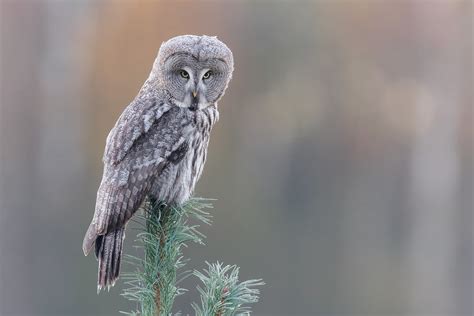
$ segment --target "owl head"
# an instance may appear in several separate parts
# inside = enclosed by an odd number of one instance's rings
[[[215,37],[188,35],[183,35],[172,38],[161,45],[158,55],[154,64],[152,73],[156,75],[158,80],[158,84],[171,96],[172,103],[177,106],[188,108],[192,110],[202,109],[217,102],[223,95],[232,76],[233,68],[233,55],[229,48]]]

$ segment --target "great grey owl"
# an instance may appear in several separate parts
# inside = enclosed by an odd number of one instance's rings
[[[189,199],[202,172],[206,158],[210,132],[218,117],[217,102],[223,95],[232,76],[233,68],[233,55],[229,48],[215,37],[186,35],[173,38],[162,44],[148,78],[133,101],[124,111],[108,135],[103,159],[104,165],[103,177],[98,190],[94,216],[83,240],[83,250],[86,256],[95,244],[95,254],[99,261],[98,289],[114,285],[119,273],[125,228],[127,223],[140,206],[147,196],[170,205],[179,205]]]

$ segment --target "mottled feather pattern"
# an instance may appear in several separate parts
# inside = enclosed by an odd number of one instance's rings
[[[155,182],[151,191],[154,196],[158,197],[158,199],[167,203],[175,203],[179,204],[185,202],[191,195],[198,180],[201,175],[207,154],[207,149],[211,130],[218,118],[217,106],[210,106],[202,111],[192,112],[179,108],[177,110],[182,111],[185,116],[189,117],[182,122],[189,122],[185,125],[192,127],[192,132],[187,134],[186,141],[188,149],[184,156],[178,164],[173,163],[167,164]]]
[[[131,103],[121,115],[114,127],[108,135],[103,159],[104,163],[111,163],[116,164],[121,161],[137,139],[151,128],[155,121],[159,120],[162,115],[168,111],[171,107],[168,103],[164,103],[164,100],[160,100],[159,97],[149,98],[139,97]]]
[[[126,224],[147,197],[169,204],[181,204],[190,198],[201,175],[207,156],[207,150],[211,131],[218,118],[217,102],[224,93],[232,74],[233,66],[232,54],[226,46],[214,37],[200,36],[180,36],[162,44],[149,77],[146,81],[136,97],[120,116],[107,138],[103,159],[104,165],[103,177],[97,193],[96,205],[93,218],[84,238],[83,250],[86,255],[95,245],[95,253],[99,261],[98,288],[113,286],[119,275],[121,257]],[[184,81],[175,75],[181,70],[172,68],[180,64],[195,70],[193,80]],[[215,79],[208,82],[207,86],[196,76],[210,67],[214,67]],[[191,95],[199,86],[202,90],[199,99],[190,99]],[[167,81],[163,78],[174,78]]]

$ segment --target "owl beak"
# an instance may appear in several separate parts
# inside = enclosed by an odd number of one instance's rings
[[[194,98],[196,98],[197,92],[198,91],[193,91],[192,94]]]

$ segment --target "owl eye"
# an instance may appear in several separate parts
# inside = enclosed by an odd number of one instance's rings
[[[188,79],[189,77],[189,75],[187,71],[183,70],[181,70],[180,73],[181,77],[186,78],[184,79]]]
[[[211,71],[207,71],[203,76],[203,79],[209,79],[211,77],[212,73]]]

